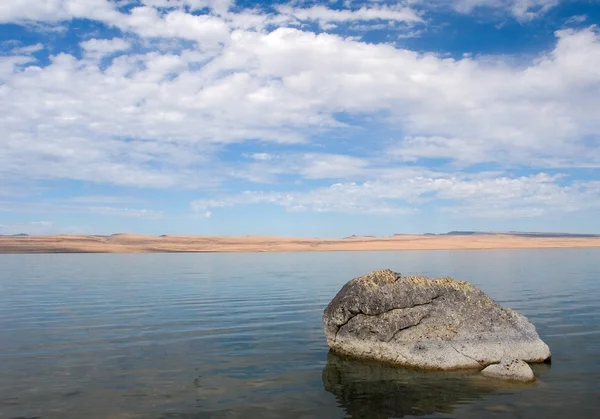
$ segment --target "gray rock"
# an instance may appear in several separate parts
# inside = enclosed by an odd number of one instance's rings
[[[394,364],[441,370],[468,368],[481,368],[508,358],[524,360],[528,362],[543,362],[550,359],[550,349],[539,337],[534,327],[525,317],[513,310],[501,307],[481,291],[469,283],[448,278],[430,278],[418,276],[403,276],[388,270],[373,272],[350,281],[341,289],[324,311],[323,318],[325,333],[329,347],[335,352],[359,358],[376,360]]]
[[[486,367],[481,372],[484,376],[508,380],[528,382],[535,381],[535,376],[529,365],[524,361],[516,359],[504,360],[497,364],[493,364]]]

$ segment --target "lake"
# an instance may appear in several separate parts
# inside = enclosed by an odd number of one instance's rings
[[[0,418],[115,418],[190,419],[211,418],[382,418],[397,417],[465,418],[498,417],[525,418],[596,418],[600,409],[600,249],[525,250],[197,254],[78,254],[0,255]],[[322,311],[344,283],[371,270],[388,268],[404,274],[447,275],[472,282],[501,304],[513,308],[528,316],[552,351],[552,365],[536,366],[537,383],[525,385],[507,384],[469,372],[429,373],[353,361],[329,355],[321,324]]]

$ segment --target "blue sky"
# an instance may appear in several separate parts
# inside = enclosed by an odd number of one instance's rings
[[[600,233],[600,28],[600,2],[571,0],[295,1],[260,2],[223,0],[14,0],[0,5],[0,234],[111,233],[234,235],[270,235],[333,237],[475,230],[554,231]]]

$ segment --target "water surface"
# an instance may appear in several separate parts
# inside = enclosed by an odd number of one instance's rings
[[[0,255],[0,418],[173,418],[378,418],[399,417],[471,418],[488,417],[543,418],[596,418],[600,407],[600,249],[293,253],[202,254],[90,254]],[[405,274],[448,275],[472,282],[502,304],[516,309],[530,318],[553,352],[553,365],[536,367],[538,382],[532,385],[510,385],[467,372],[427,373],[348,360],[329,354],[321,326],[322,310],[345,282],[370,270],[388,268]]]

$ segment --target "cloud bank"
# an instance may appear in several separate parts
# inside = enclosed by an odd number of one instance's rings
[[[270,8],[242,9],[232,1],[202,0],[86,1],[64,0],[19,0],[0,5],[0,23],[64,25],[77,18],[103,25],[103,31],[82,33],[75,45],[59,45],[49,40],[29,45],[12,44],[0,58],[0,178],[6,198],[21,182],[87,182],[118,188],[195,191],[190,207],[214,219],[219,209],[251,204],[274,205],[292,212],[339,212],[355,214],[414,214],[433,202],[438,211],[458,217],[533,217],[599,208],[600,184],[595,176],[579,176],[576,171],[596,171],[600,164],[600,32],[595,25],[555,30],[553,47],[528,56],[458,55],[412,50],[392,41],[372,42],[339,29],[357,22],[394,27],[394,31],[428,30],[432,17],[416,2],[393,6],[376,3],[358,4],[348,8],[333,8],[323,4],[283,4]],[[505,11],[521,21],[538,18],[557,5],[557,1],[531,0],[459,0],[449,6],[463,14],[485,8]]]

